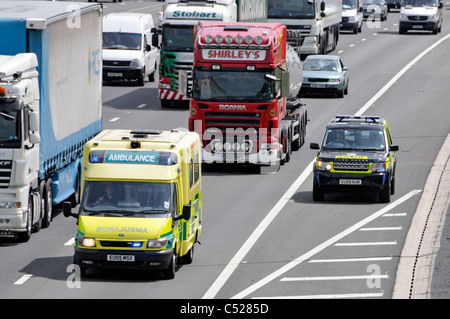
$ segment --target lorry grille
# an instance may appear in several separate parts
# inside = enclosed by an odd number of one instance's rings
[[[369,162],[368,160],[364,160],[352,159],[353,160],[345,159],[335,159],[333,163],[333,166],[334,170],[345,171],[367,171],[369,168]]]
[[[188,63],[184,62],[184,63],[179,62],[175,62],[173,67],[174,77],[173,79],[176,92],[178,89],[178,75],[180,70],[186,70],[189,81],[188,83],[188,87],[192,87],[192,75],[193,63]]]
[[[5,188],[9,187],[10,183],[12,167],[12,161],[8,160],[0,160],[0,188]]]

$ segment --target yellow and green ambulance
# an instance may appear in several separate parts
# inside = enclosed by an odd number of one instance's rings
[[[165,131],[155,130],[105,130],[84,145],[82,180],[82,196],[78,212],[72,213],[69,203],[64,204],[64,215],[78,218],[78,229],[75,240],[74,263],[80,267],[82,275],[88,268],[118,268],[163,270],[166,279],[174,278],[177,262],[188,264],[193,261],[194,245],[199,240],[202,230],[201,179],[201,146],[198,134],[180,130]]]

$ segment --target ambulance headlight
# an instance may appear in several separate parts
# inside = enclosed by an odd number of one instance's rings
[[[316,163],[318,171],[319,170],[325,170],[330,171],[332,168],[332,166],[330,162],[318,161]]]
[[[161,248],[165,248],[167,244],[167,238],[159,238],[161,239],[149,240],[147,244],[147,248],[151,248],[156,249]]]
[[[96,245],[96,240],[93,238],[85,237],[81,236],[77,238],[77,240],[78,244],[83,247],[95,247]]]

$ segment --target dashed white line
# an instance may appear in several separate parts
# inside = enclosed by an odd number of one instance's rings
[[[395,241],[390,241],[388,242],[355,242],[341,243],[337,243],[333,246],[352,246],[350,247],[357,246],[369,246],[388,245],[397,245],[397,242]]]
[[[376,279],[389,279],[388,275],[355,275],[351,276],[328,276],[306,277],[285,277],[279,280],[282,281],[322,281],[341,280],[345,280]]]
[[[401,226],[397,226],[395,227],[373,227],[361,228],[360,231],[384,231],[397,230],[401,230],[402,228]]]
[[[114,122],[119,120],[121,118],[117,117],[112,119],[111,118],[110,122]]]
[[[27,281],[28,279],[32,277],[32,275],[26,274],[28,275],[23,275],[20,279],[15,282],[14,285],[21,285]]]
[[[354,262],[363,262],[382,261],[388,261],[392,260],[392,257],[365,257],[361,258],[351,258],[331,259],[313,259],[307,262],[310,263],[327,263]]]
[[[75,238],[71,238],[71,239],[67,241],[64,245],[67,246],[73,246],[75,241]]]
[[[383,296],[383,292],[379,292],[381,293],[361,293],[339,294],[332,294],[314,295],[292,296],[288,296],[266,297],[257,297],[251,299],[334,299],[351,298],[349,299],[356,298],[362,298],[381,297]]]
[[[138,108],[142,108],[146,106],[148,104],[142,104],[138,106],[136,107]]]

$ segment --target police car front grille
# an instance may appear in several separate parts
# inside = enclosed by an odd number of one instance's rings
[[[120,241],[100,241],[101,246],[104,247],[109,247],[128,248],[136,248],[136,244],[139,243],[141,243],[141,245],[138,247],[142,246],[142,243],[142,242],[121,241]]]
[[[366,160],[338,160],[340,159],[333,161],[333,166],[334,170],[343,171],[367,171],[369,168],[369,162]]]

